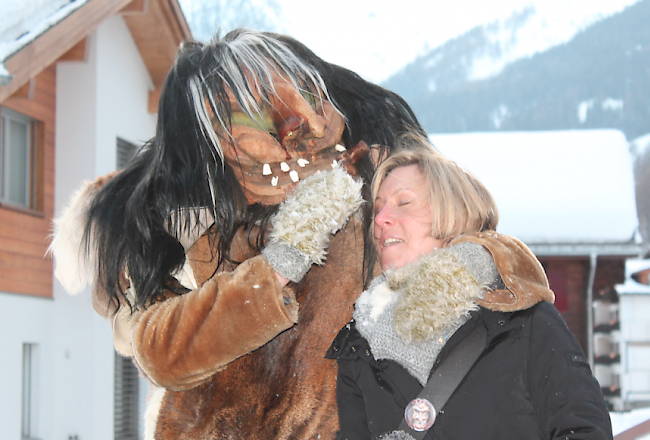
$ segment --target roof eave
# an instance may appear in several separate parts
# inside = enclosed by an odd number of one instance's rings
[[[191,32],[177,0],[90,0],[5,60],[5,67],[12,79],[5,85],[0,85],[0,103],[17,91],[31,79],[64,55],[109,17],[116,14],[122,14],[134,39],[151,77],[155,88],[152,94],[156,96],[169,69],[173,64],[177,47],[182,41],[191,39]]]
[[[525,242],[536,256],[541,257],[581,257],[593,255],[602,256],[634,257],[638,257],[641,251],[641,246],[633,242],[598,242],[564,243],[541,243]]]

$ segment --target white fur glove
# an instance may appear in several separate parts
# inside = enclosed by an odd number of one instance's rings
[[[317,173],[300,182],[293,191],[281,205],[278,212],[271,220],[273,227],[270,237],[270,243],[262,252],[268,261],[279,274],[292,281],[297,282],[306,274],[312,264],[322,264],[325,259],[330,236],[343,227],[349,217],[364,203],[361,194],[362,182],[355,180],[339,165],[331,171]]]

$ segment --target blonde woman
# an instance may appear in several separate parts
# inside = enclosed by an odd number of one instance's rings
[[[397,146],[405,150],[391,155],[379,168],[373,181],[374,235],[383,272],[356,301],[353,321],[340,332],[327,355],[338,361],[337,399],[340,422],[339,439],[414,439],[612,439],[611,425],[603,396],[580,347],[552,303],[554,298],[540,264],[521,241],[496,233],[498,211],[488,190],[476,179],[433,150],[425,139],[406,135]],[[434,407],[428,400],[417,397],[430,378],[441,372],[446,360],[475,329],[486,329],[476,359],[441,409]],[[466,259],[468,251],[458,252],[463,246],[477,247],[469,242],[481,244],[470,264]],[[502,275],[498,283],[489,285],[493,263]]]

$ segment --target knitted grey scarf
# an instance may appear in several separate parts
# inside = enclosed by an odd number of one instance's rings
[[[375,278],[367,290],[363,292],[356,302],[353,317],[360,333],[368,342],[375,359],[389,359],[399,363],[424,386],[427,382],[430,371],[441,349],[458,328],[467,321],[470,312],[479,308],[475,301],[483,297],[483,288],[499,277],[489,253],[481,247],[470,243],[458,253],[458,246],[434,252],[424,256],[415,262],[400,269]],[[471,263],[465,258],[468,248],[471,254]]]

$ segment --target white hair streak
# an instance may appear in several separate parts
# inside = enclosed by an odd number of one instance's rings
[[[199,125],[205,137],[209,139],[213,145],[218,155],[223,159],[223,151],[219,139],[215,132],[206,107],[203,90],[198,79],[195,77],[189,78],[189,85],[196,116],[199,121]]]

